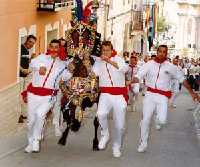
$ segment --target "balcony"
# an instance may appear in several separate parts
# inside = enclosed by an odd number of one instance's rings
[[[55,12],[59,11],[64,10],[68,7],[73,5],[73,0],[38,0],[37,9],[37,11],[46,11]]]
[[[187,4],[188,2],[188,0],[177,0],[177,3],[182,4]]]
[[[132,25],[132,32],[144,31],[143,30],[143,15],[142,11],[133,11],[133,15],[131,16],[133,16]]]
[[[181,4],[185,4],[196,5],[200,5],[200,0],[177,0],[177,3]]]

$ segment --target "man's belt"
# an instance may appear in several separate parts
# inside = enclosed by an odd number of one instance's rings
[[[166,91],[160,90],[155,88],[147,87],[147,91],[154,93],[160,94],[166,96],[167,98],[171,98],[172,94],[172,92],[170,91]]]
[[[101,94],[102,93],[107,93],[113,95],[123,95],[124,99],[125,97],[126,102],[128,102],[128,91],[127,87],[100,87]]]
[[[46,96],[53,95],[53,96],[57,95],[58,90],[52,89],[41,87],[35,87],[31,84],[33,83],[30,83],[27,88],[27,91],[36,95],[42,96]]]

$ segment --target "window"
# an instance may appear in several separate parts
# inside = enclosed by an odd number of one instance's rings
[[[45,51],[47,51],[48,46],[49,42],[53,39],[58,39],[59,37],[59,21],[58,21],[54,23],[53,26],[51,24],[47,24],[45,27]]]

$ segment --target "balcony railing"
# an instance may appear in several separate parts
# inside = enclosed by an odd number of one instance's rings
[[[133,14],[132,26],[132,30],[133,32],[136,31],[143,31],[143,15],[142,11],[134,11]]]
[[[182,4],[187,4],[196,5],[200,5],[200,0],[177,0],[177,3]]]
[[[54,12],[66,9],[68,6],[72,6],[73,4],[73,0],[38,0],[37,12],[38,11],[52,11]]]

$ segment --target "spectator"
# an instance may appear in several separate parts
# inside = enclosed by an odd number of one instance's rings
[[[30,36],[27,36],[25,43],[21,45],[21,50],[20,67],[20,91],[23,92],[28,82],[28,76],[30,72],[29,67],[29,65],[31,58],[35,57],[35,53],[34,52],[31,56],[30,53],[30,49],[32,49],[36,42],[37,38],[33,35],[28,35]],[[21,111],[18,123],[23,123],[23,119],[26,119],[26,117],[24,113],[23,112],[25,107],[24,104],[22,104],[21,109]]]

